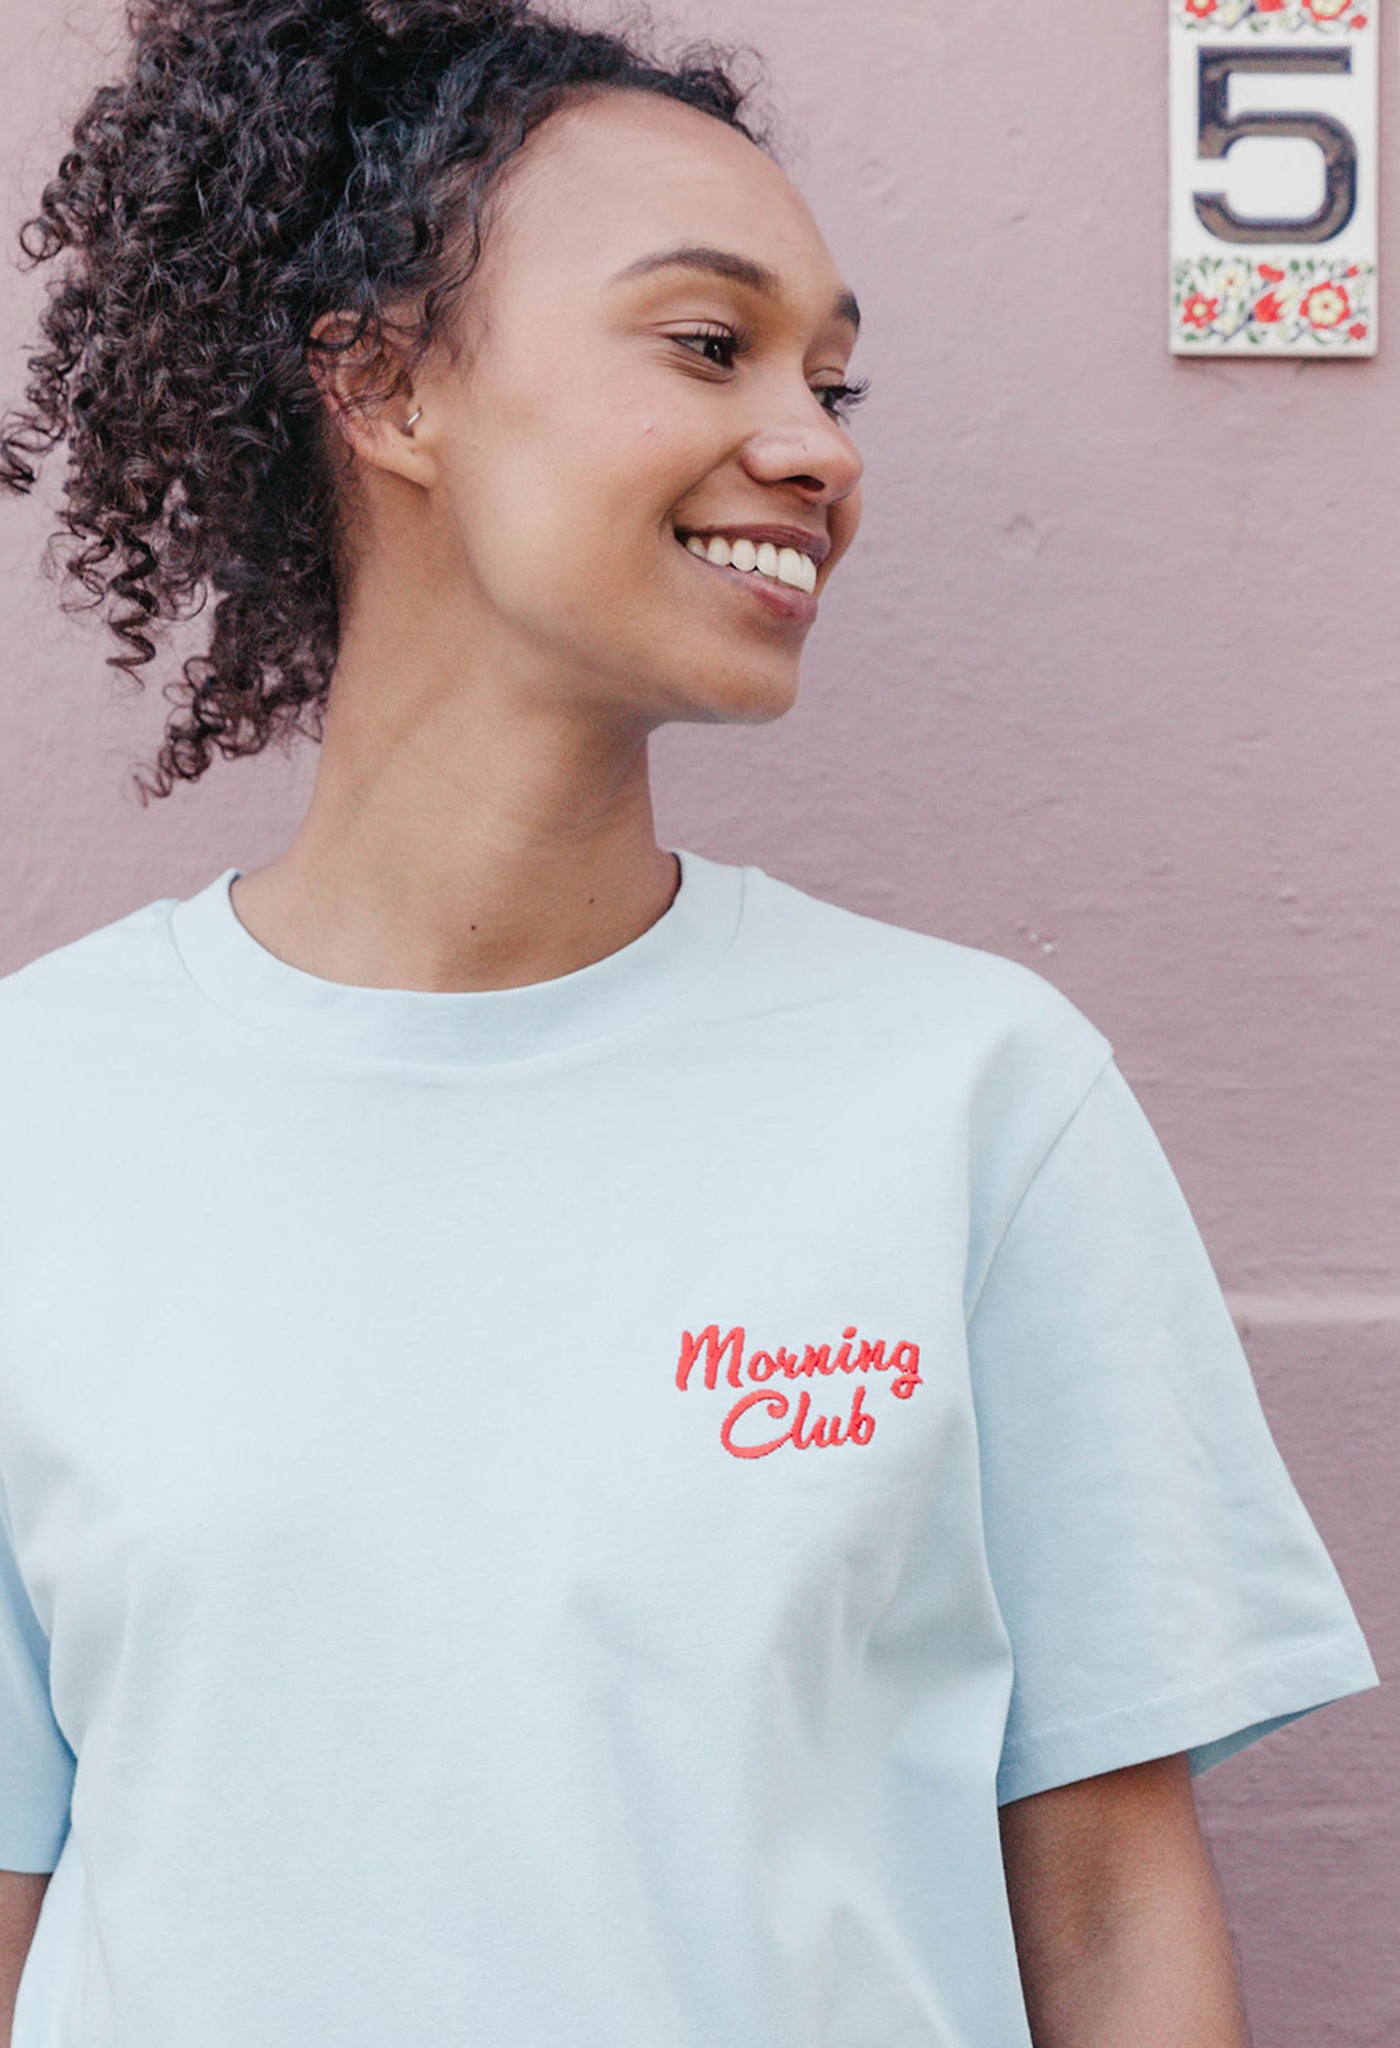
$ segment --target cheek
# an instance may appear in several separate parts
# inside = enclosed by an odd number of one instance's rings
[[[577,416],[561,421],[557,412],[529,433],[494,431],[450,463],[447,480],[460,551],[486,595],[510,608],[536,612],[541,603],[628,591],[635,598],[666,567],[660,548],[670,537],[671,512],[699,475],[693,451],[677,435],[673,424],[655,410],[607,421]]]
[[[572,432],[556,435],[540,453],[540,496],[552,496],[562,519],[572,518],[581,506],[611,534],[654,535],[668,524],[674,508],[692,491],[715,459],[713,449],[697,447],[684,422],[662,408],[628,403],[624,393],[614,407],[574,421]]]

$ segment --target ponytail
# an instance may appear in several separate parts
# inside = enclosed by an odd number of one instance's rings
[[[685,53],[669,69],[624,35],[585,30],[521,0],[132,0],[127,74],[95,92],[75,122],[71,145],[19,239],[31,266],[56,262],[23,405],[0,421],[0,486],[28,493],[46,456],[62,442],[69,453],[59,535],[66,608],[101,611],[118,646],[108,661],[140,682],[163,627],[213,607],[206,651],[184,661],[152,779],[135,776],[142,802],[202,776],[216,754],[235,759],[302,735],[318,740],[337,649],[343,579],[335,450],[311,368],[313,350],[385,343],[389,305],[414,307],[412,326],[392,330],[402,374],[410,374],[450,318],[480,261],[486,196],[536,126],[573,91],[648,90],[691,105],[764,142],[743,115],[749,95],[708,45]],[[350,314],[333,340],[313,340],[312,329],[325,311]]]

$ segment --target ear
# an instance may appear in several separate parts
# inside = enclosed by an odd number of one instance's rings
[[[357,323],[355,316],[342,312],[321,314],[312,328],[313,347],[308,350],[308,368],[336,429],[365,466],[425,486],[435,481],[436,470],[425,402],[393,360],[383,340],[368,333],[352,343]]]

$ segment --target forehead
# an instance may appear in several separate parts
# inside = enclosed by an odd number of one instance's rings
[[[552,116],[531,138],[502,179],[497,208],[500,257],[534,257],[559,277],[602,279],[644,254],[685,243],[731,248],[778,271],[790,290],[810,289],[829,299],[838,277],[808,204],[778,165],[738,131],[692,107],[637,90],[592,95]]]

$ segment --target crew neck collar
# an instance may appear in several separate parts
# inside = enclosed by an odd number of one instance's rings
[[[582,969],[540,982],[503,990],[446,992],[364,987],[328,980],[293,966],[265,948],[241,923],[229,891],[243,871],[231,866],[199,892],[174,904],[169,917],[173,941],[187,973],[210,1000],[255,1030],[310,1051],[375,1060],[487,1065],[558,1053],[636,1026],[667,1007],[725,954],[738,929],[746,870],[676,849],[682,879],[672,903],[656,922],[630,943]]]

